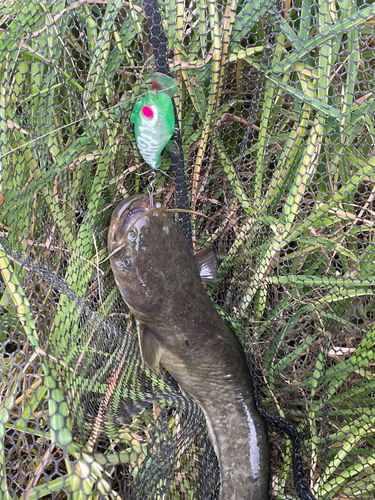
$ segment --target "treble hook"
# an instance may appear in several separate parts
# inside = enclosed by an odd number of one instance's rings
[[[154,187],[153,185],[156,179],[156,174],[153,170],[148,177],[149,185],[148,189],[150,204],[150,208],[153,208],[154,203],[153,202]]]

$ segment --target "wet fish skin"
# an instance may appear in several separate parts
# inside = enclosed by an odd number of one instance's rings
[[[109,253],[123,247],[110,258],[115,280],[124,300],[137,319],[140,346],[143,360],[156,372],[160,361],[183,388],[202,408],[206,417],[209,436],[219,460],[221,485],[220,490],[220,500],[269,500],[270,469],[268,441],[265,425],[255,406],[252,381],[244,355],[236,339],[217,313],[215,307],[203,288],[196,261],[182,233],[159,204],[150,210],[149,197],[137,195],[126,199],[116,207],[112,217],[108,238]]]

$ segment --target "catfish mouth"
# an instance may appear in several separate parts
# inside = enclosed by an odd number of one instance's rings
[[[133,200],[130,204],[126,202],[120,209],[118,215],[118,219],[115,226],[114,237],[115,242],[118,242],[136,221],[142,217],[147,211],[151,209],[149,197],[145,196],[140,197]]]

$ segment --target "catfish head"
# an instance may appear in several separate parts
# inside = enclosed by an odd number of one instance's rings
[[[212,252],[203,251],[198,254],[198,258],[194,257],[181,231],[167,211],[158,202],[151,208],[149,197],[144,195],[134,195],[122,201],[113,212],[108,237],[108,249],[111,256],[110,260],[116,283],[125,301],[139,321],[146,323],[157,323],[182,313],[186,307],[186,298],[189,293],[194,294],[194,290],[202,289],[201,270],[205,283],[216,280],[216,262]]]

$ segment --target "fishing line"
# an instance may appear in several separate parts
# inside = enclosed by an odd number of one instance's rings
[[[41,139],[48,137],[53,134],[65,129],[70,126],[78,124],[84,120],[90,120],[97,119],[101,114],[106,112],[109,113],[126,104],[141,97],[148,95],[149,90],[147,90],[142,93],[136,96],[132,94],[127,98],[121,99],[118,103],[113,106],[97,111],[91,115],[85,116],[56,128],[29,141],[7,152],[0,155],[0,160],[9,155],[23,148],[36,142]],[[173,87],[167,87],[163,90],[167,90]],[[16,126],[21,128],[21,125],[15,124]],[[28,131],[26,135],[31,135]],[[77,137],[78,140],[81,136]]]

